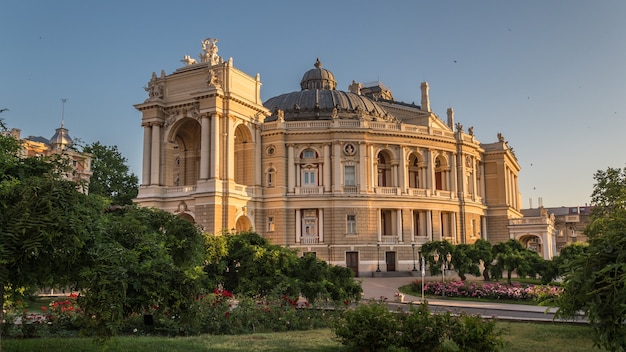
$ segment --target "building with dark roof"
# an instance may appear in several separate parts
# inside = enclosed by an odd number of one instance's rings
[[[390,90],[382,84],[366,85],[353,81],[346,91],[340,90],[334,75],[317,60],[313,68],[303,73],[298,90],[260,101],[260,75],[251,76],[235,68],[232,59],[211,58],[208,46],[198,61],[185,56],[185,65],[172,73],[153,74],[146,88],[148,99],[134,106],[142,113],[144,148],[142,180],[136,202],[141,205],[158,207],[194,221],[210,233],[254,230],[275,244],[293,248],[302,253],[312,253],[331,263],[351,267],[358,276],[379,271],[409,270],[414,267],[421,245],[432,240],[447,240],[453,243],[472,243],[480,238],[498,242],[510,239],[509,220],[522,217],[518,184],[519,162],[501,133],[491,144],[477,141],[472,126],[467,129],[455,122],[454,111],[448,108],[446,122],[430,110],[429,85],[423,82],[419,94],[420,105],[395,101]]]

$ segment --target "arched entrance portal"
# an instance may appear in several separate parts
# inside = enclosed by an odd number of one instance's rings
[[[543,244],[540,236],[535,235],[531,234],[527,234],[520,237],[519,238],[520,243],[525,247],[532,250],[536,252],[540,255],[543,256]]]
[[[240,233],[238,232],[253,231],[254,229],[252,223],[249,218],[245,216],[242,216],[237,219],[235,227],[235,232]]]

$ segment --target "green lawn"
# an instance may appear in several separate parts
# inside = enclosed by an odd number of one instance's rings
[[[56,351],[69,352],[108,351],[158,352],[235,351],[296,351],[300,352],[311,351],[348,351],[335,338],[330,329],[306,331],[232,336],[219,336],[205,335],[173,338],[142,336],[130,336],[114,338],[105,347],[96,345],[89,338],[40,338],[27,340],[11,339],[2,341],[3,352],[20,351]],[[507,344],[503,350],[509,352],[535,351],[564,352],[591,351],[593,346],[590,337],[591,330],[587,327],[562,324],[541,324],[500,322],[497,327],[506,329],[506,338]]]

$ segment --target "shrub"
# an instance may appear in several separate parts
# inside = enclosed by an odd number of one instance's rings
[[[419,346],[422,351],[431,351],[435,352],[440,351],[447,334],[447,327],[451,324],[452,320],[450,313],[431,315],[427,304],[420,304],[417,308],[411,305],[408,313],[401,315],[403,316],[402,323],[400,328],[401,334],[399,341],[399,346],[405,347],[411,350],[415,346]]]
[[[400,322],[396,313],[390,311],[388,305],[375,301],[371,301],[367,303],[359,305],[355,308],[346,309],[338,320],[334,327],[334,331],[337,337],[341,339],[342,344],[364,351],[374,351],[387,349],[392,346],[398,345],[398,333],[400,330]]]
[[[470,315],[463,313],[456,318],[454,323],[449,325],[450,329],[449,337],[458,347],[462,351],[473,352],[484,352],[499,351],[504,344],[504,341],[501,336],[504,331],[496,329],[496,321],[484,319],[477,315]]]
[[[363,351],[392,350],[414,351],[417,345],[420,351],[440,352],[445,351],[471,351],[489,352],[498,351],[505,344],[501,336],[504,331],[496,329],[496,321],[483,319],[479,316],[472,316],[464,313],[454,317],[448,312],[441,314],[431,314],[427,304],[421,304],[417,307],[410,305],[408,312],[392,312],[384,301],[372,301],[345,311],[334,327],[334,332],[344,345]]]

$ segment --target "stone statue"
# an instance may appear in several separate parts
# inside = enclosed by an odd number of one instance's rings
[[[474,126],[470,126],[468,129],[468,132],[470,136],[474,136]]]
[[[497,135],[499,143],[500,142],[505,142],[505,141],[504,137],[502,133],[498,133]]]
[[[188,55],[184,55],[183,59],[179,61],[184,62],[186,66],[194,64],[198,63],[197,62],[196,60],[192,58]]]
[[[217,45],[218,39],[214,38],[208,38],[202,41],[202,49],[203,51],[200,55],[201,62],[208,62],[212,66],[217,64],[221,62],[221,58],[217,55],[218,49]]]
[[[163,96],[163,88],[162,83],[161,83],[157,81],[156,73],[154,73],[153,71],[151,80],[149,82],[147,87],[144,87],[144,91],[148,92],[148,99],[145,101],[148,101],[156,99],[161,99]]]
[[[207,80],[207,84],[212,87],[218,87],[221,85],[221,81],[217,74],[213,69],[209,69],[208,74]]]
[[[353,80],[349,87],[349,91],[352,93],[359,95],[361,95],[362,84],[357,82]]]

